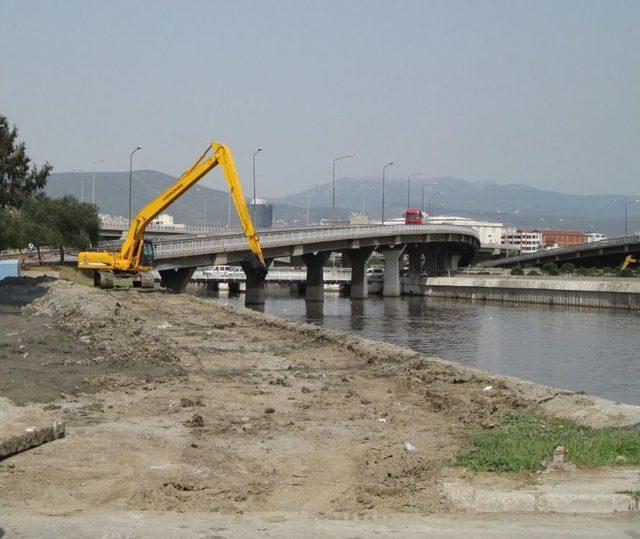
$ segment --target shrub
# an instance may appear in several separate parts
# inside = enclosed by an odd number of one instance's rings
[[[575,265],[571,263],[564,263],[559,269],[560,273],[565,274],[571,274],[575,273],[576,269]]]
[[[511,275],[523,275],[524,273],[523,269],[519,266],[515,266],[511,271]]]
[[[553,262],[548,262],[542,267],[542,271],[547,274],[550,275],[558,275],[559,273],[557,265]]]
[[[619,270],[619,276],[622,277],[627,278],[634,277],[634,273],[632,269],[630,268],[624,268],[626,269]]]
[[[527,275],[534,276],[538,276],[539,274],[539,273],[536,269],[532,269],[527,272]]]

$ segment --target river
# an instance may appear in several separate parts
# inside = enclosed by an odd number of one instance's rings
[[[373,296],[366,300],[353,301],[334,293],[325,294],[325,303],[306,303],[303,298],[290,295],[288,289],[270,285],[264,310],[268,313],[294,320],[352,333],[365,337],[404,345],[416,350],[483,369],[572,390],[583,390],[591,394],[626,403],[640,404],[640,313],[617,310],[519,304],[485,303],[462,300],[416,297],[386,298]],[[235,306],[244,306],[244,295],[230,297],[224,290],[218,293],[190,285],[189,292]]]

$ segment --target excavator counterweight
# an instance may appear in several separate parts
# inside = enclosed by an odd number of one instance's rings
[[[78,254],[78,269],[93,271],[94,285],[103,288],[112,288],[114,275],[134,275],[134,286],[153,286],[153,282],[144,273],[153,269],[154,259],[153,246],[151,242],[144,239],[144,232],[153,219],[163,211],[217,165],[221,166],[242,227],[254,259],[253,264],[259,268],[266,268],[257,233],[249,213],[231,151],[226,145],[213,141],[195,161],[172,185],[142,208],[132,221],[120,250],[115,252],[99,251],[86,251]]]

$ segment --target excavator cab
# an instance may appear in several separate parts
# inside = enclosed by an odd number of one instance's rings
[[[154,263],[154,250],[153,243],[149,240],[144,240],[142,253],[140,261],[140,266],[147,267],[153,267]]]

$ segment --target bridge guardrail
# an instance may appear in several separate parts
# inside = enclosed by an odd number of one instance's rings
[[[276,247],[315,240],[329,239],[334,240],[342,240],[357,237],[388,236],[411,233],[422,234],[432,233],[457,234],[461,233],[473,236],[479,243],[479,237],[477,232],[468,227],[452,225],[448,226],[432,225],[402,225],[379,225],[357,226],[289,232],[271,232],[261,234],[260,241],[263,248]],[[218,238],[203,238],[198,240],[167,242],[154,244],[156,258],[175,256],[193,255],[205,252],[224,252],[230,250],[240,250],[248,248],[244,236],[234,237],[227,237]]]
[[[554,256],[569,253],[614,246],[632,244],[636,243],[640,244],[640,235],[628,236],[578,244],[570,246],[551,249],[547,249],[531,253],[482,262],[476,265],[476,267],[491,267],[506,263],[511,263],[524,262],[542,257]]]

